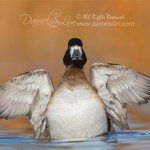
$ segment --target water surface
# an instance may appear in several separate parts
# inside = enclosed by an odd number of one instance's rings
[[[120,149],[125,150],[131,150],[138,149],[149,150],[150,146],[150,131],[146,130],[139,131],[135,131],[129,130],[131,131],[124,131],[113,133],[109,133],[106,135],[85,140],[85,141],[68,142],[66,141],[53,141],[49,143],[48,141],[42,141],[34,139],[31,134],[26,135],[9,135],[7,130],[7,135],[1,134],[0,132],[0,149],[5,150],[20,150],[18,149],[25,150],[53,150],[64,150],[68,149],[73,150],[116,150]],[[22,132],[18,130],[14,132]],[[10,131],[11,134],[15,131]]]

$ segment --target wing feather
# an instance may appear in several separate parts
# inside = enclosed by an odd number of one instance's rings
[[[103,99],[105,106],[106,104],[106,109],[112,122],[116,124],[120,129],[129,129],[127,121],[126,104],[142,104],[147,103],[150,98],[150,77],[149,77],[137,72],[134,70],[128,67],[114,64],[104,63],[96,63],[91,66],[90,71],[91,78],[91,82],[93,86],[98,91],[98,95]]]
[[[44,125],[43,126],[42,121],[42,120],[47,117],[43,114],[50,100],[50,98],[54,90],[53,84],[51,78],[49,74],[46,70],[41,69],[37,70],[36,70],[22,74],[11,79],[7,82],[0,86],[0,118],[9,119],[15,118],[22,115],[27,115],[29,118],[32,124],[35,131],[38,132],[35,134],[39,136],[43,133],[40,131],[44,132],[44,127],[46,130],[46,121]],[[32,105],[37,105],[35,106]]]

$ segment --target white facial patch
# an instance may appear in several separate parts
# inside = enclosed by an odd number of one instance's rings
[[[80,54],[80,57],[82,57],[82,47],[77,45],[73,46],[72,47],[71,45],[70,50],[71,59],[75,50],[78,50]]]

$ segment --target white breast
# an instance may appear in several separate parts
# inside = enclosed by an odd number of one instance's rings
[[[56,91],[52,99],[52,103],[51,103],[47,113],[50,129],[50,134],[52,139],[61,139],[82,138],[86,138],[95,136],[100,135],[106,132],[107,132],[107,119],[105,111],[103,104],[97,95],[92,89],[80,87],[81,88],[75,88],[74,90],[64,89],[66,88]]]

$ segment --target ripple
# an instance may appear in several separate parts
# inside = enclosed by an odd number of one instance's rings
[[[32,135],[0,135],[0,149],[7,150],[17,150],[19,149],[26,150],[68,150],[66,149],[75,150],[113,150],[117,148],[122,149],[128,149],[126,150],[135,149],[142,149],[146,150],[150,145],[150,132],[149,130],[135,131],[129,130],[131,131],[125,131],[111,132],[105,135],[92,138],[86,140],[76,141],[65,141],[57,140],[50,142],[42,140],[38,140],[33,138]],[[10,132],[13,133],[12,129]]]

